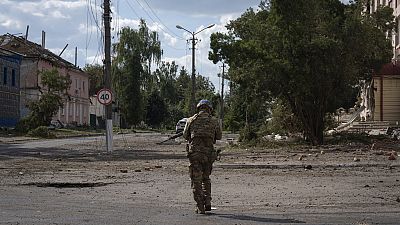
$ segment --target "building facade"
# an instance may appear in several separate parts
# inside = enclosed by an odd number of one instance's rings
[[[0,73],[1,77],[0,82],[0,105],[1,103],[0,112],[0,127],[14,127],[17,123],[19,119],[20,115],[19,105],[20,101],[20,65],[22,56],[14,52],[9,51],[5,49],[0,48]]]
[[[371,0],[370,3],[369,12],[372,13],[376,12],[379,6],[388,6],[392,8],[393,10],[393,16],[395,17],[396,25],[395,29],[392,35],[391,35],[393,50],[393,59],[398,60],[400,59],[400,0]]]
[[[41,95],[47,88],[42,85],[41,78],[41,72],[48,70],[57,69],[60,75],[65,76],[69,76],[71,80],[71,85],[67,92],[69,97],[65,97],[63,105],[53,119],[58,120],[65,125],[71,124],[74,125],[84,125],[89,123],[89,76],[79,68],[39,45],[29,41],[24,38],[7,34],[0,37],[0,47],[23,55],[20,65],[20,83],[19,81],[20,95],[19,107],[21,119],[29,114],[28,103],[39,99]]]

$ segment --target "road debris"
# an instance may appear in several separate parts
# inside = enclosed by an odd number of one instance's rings
[[[312,168],[312,166],[310,165],[306,165],[304,168],[307,170],[311,170]]]
[[[392,155],[391,153],[388,159],[391,160],[396,160],[396,155],[392,153]]]

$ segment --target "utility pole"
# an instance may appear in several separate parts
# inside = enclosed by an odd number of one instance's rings
[[[103,16],[105,32],[105,56],[104,63],[105,67],[104,74],[104,84],[105,88],[111,90],[111,36],[110,25],[111,21],[110,10],[110,0],[104,0],[104,14]],[[112,116],[112,104],[105,105],[106,127],[106,145],[108,153],[112,153],[113,149],[113,132],[112,127],[113,129]]]
[[[192,33],[192,40],[191,38],[192,44],[192,72],[191,79],[192,83],[191,96],[190,103],[191,101],[191,106],[190,111],[191,115],[195,114],[196,110],[195,96],[196,90],[196,85],[195,68],[195,47],[197,39],[195,37],[195,33]]]
[[[195,113],[196,109],[195,96],[196,90],[195,63],[195,49],[197,38],[196,40],[195,35],[200,33],[201,32],[214,26],[216,24],[212,24],[208,26],[200,30],[201,31],[194,32],[188,30],[179,25],[175,26],[179,29],[180,29],[184,30],[192,35],[192,38],[190,39],[192,42],[192,73],[191,77],[192,85],[190,101],[190,112],[192,116]]]
[[[222,72],[221,79],[222,77],[221,88],[221,102],[220,117],[221,123],[220,121],[221,127],[223,130],[224,113],[224,85],[225,81],[224,83],[225,73],[225,64],[223,61],[222,68]]]

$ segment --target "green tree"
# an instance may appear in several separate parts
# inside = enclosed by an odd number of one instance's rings
[[[83,71],[89,75],[89,96],[95,95],[100,89],[104,87],[104,75],[103,66],[99,65],[100,64],[96,64],[94,65],[86,65],[83,69]]]
[[[302,125],[306,136],[312,144],[323,144],[324,115],[334,108],[335,103],[340,103],[341,94],[362,79],[370,75],[372,69],[378,69],[382,64],[390,61],[391,55],[391,48],[390,41],[386,39],[386,34],[391,30],[393,19],[389,9],[384,8],[385,13],[376,13],[372,15],[364,13],[365,1],[356,1],[349,5],[345,5],[338,0],[272,0],[261,2],[259,11],[248,10],[239,18],[228,25],[229,34],[223,35],[214,35],[215,43],[212,55],[221,54],[216,60],[223,58],[229,64],[231,78],[237,85],[237,94],[245,95],[247,99],[237,98],[245,102],[246,118],[258,118],[258,111],[254,111],[254,107],[264,106],[269,107],[270,98],[284,100]],[[256,105],[257,101],[261,101],[259,106]]]
[[[154,91],[149,97],[148,99],[146,113],[146,120],[147,124],[153,127],[159,128],[161,125],[165,120],[168,115],[168,109],[166,104],[164,100],[157,91]]]
[[[144,101],[141,89],[144,71],[142,66],[143,40],[138,31],[127,27],[121,29],[119,42],[114,45],[114,52],[116,56],[113,62],[113,85],[120,107],[123,119],[123,121],[129,125],[137,125],[144,117]]]
[[[71,81],[69,76],[64,76],[60,75],[56,68],[52,70],[46,70],[40,73],[41,79],[41,83],[43,87],[41,90],[42,93],[39,100],[33,101],[29,103],[29,107],[30,111],[29,115],[20,122],[19,126],[17,126],[20,131],[27,131],[31,130],[40,126],[46,126],[50,124],[52,118],[58,111],[60,107],[63,108],[63,97],[67,96],[67,91],[70,87]]]

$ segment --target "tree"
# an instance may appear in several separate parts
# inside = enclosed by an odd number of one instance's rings
[[[390,41],[386,39],[386,34],[392,26],[393,19],[390,13],[378,13],[370,15],[363,12],[365,1],[357,1],[349,5],[345,5],[338,0],[273,0],[261,2],[259,11],[248,10],[239,18],[228,25],[229,34],[221,35],[214,35],[214,43],[212,55],[223,54],[216,59],[224,58],[229,65],[231,78],[237,84],[238,94],[245,95],[246,99],[241,98],[246,104],[246,118],[259,118],[256,111],[250,110],[258,100],[264,106],[273,99],[281,99],[288,103],[293,113],[302,124],[305,135],[312,144],[323,144],[324,115],[334,108],[332,104],[341,102],[339,98],[344,91],[349,89],[361,79],[370,76],[372,69],[378,69],[384,63],[390,61],[391,55],[391,48]]]
[[[148,125],[159,128],[164,121],[168,114],[168,109],[166,104],[164,100],[157,91],[154,91],[149,97],[148,99],[146,113],[146,121]]]
[[[95,95],[100,89],[104,87],[104,75],[103,66],[99,65],[100,64],[96,64],[94,65],[86,65],[83,69],[83,71],[89,75],[89,96]]]
[[[119,43],[114,44],[113,49],[115,56],[113,63],[113,86],[117,96],[121,110],[123,119],[128,125],[136,125],[145,119],[146,115],[145,109],[148,96],[150,96],[156,88],[157,81],[151,72],[151,62],[159,63],[162,55],[161,44],[158,38],[158,32],[150,32],[144,20],[141,18],[138,30],[127,27],[121,29]]]
[[[19,127],[18,125],[19,130],[26,131],[36,128],[40,126],[46,126],[50,124],[52,118],[58,111],[60,107],[63,108],[63,97],[67,95],[67,91],[70,87],[71,81],[69,76],[63,76],[58,73],[57,68],[52,70],[46,70],[41,73],[41,82],[43,86],[41,90],[42,94],[39,100],[33,101],[29,103],[29,107],[30,111],[29,115],[21,121]]]

